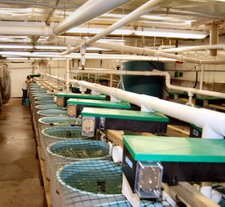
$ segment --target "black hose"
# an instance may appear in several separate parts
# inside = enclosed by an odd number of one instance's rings
[[[197,88],[196,87],[198,83],[198,71],[196,69],[196,75],[195,86],[194,84],[193,88]]]

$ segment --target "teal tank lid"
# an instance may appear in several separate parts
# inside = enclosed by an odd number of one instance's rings
[[[225,140],[223,139],[220,140],[210,139],[182,138],[178,137],[142,136],[138,136],[126,135],[124,137],[124,144],[132,156],[136,161],[144,161],[179,162],[202,162],[221,163],[225,163]]]

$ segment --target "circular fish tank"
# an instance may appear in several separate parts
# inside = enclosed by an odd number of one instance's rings
[[[89,161],[77,162],[66,165],[58,170],[56,174],[63,205],[61,206],[70,206],[83,207],[101,205],[99,204],[108,203],[123,201],[127,199],[121,194],[122,186],[122,172],[121,165],[113,163],[112,161],[106,160],[96,160],[94,161]]]

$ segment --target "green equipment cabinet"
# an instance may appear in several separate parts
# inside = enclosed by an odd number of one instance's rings
[[[62,93],[58,93],[54,95],[57,97],[57,101],[56,102],[58,106],[62,107],[66,107],[67,105],[67,100],[71,98],[84,99],[102,100],[104,100],[108,97],[105,95],[96,95],[88,94],[72,93],[66,93],[60,92]]]
[[[84,107],[88,107],[103,108],[107,108],[124,109],[130,109],[131,107],[131,105],[127,102],[112,102],[104,100],[100,100],[82,99],[68,99],[67,102],[67,110],[68,116],[77,117],[81,112]]]
[[[92,137],[95,133],[96,129],[104,130],[111,129],[130,131],[137,132],[149,132],[154,133],[165,134],[167,130],[167,123],[169,122],[169,118],[160,113],[156,112],[155,113],[151,112],[145,112],[129,110],[114,109],[100,108],[96,108],[86,107],[81,111],[82,119],[82,133]]]
[[[203,181],[210,182],[225,182],[225,140],[185,138],[175,137],[135,136],[129,134],[123,138],[124,143],[123,162],[123,172],[127,179],[133,191],[138,193],[139,197],[146,198],[159,198],[161,191],[161,183],[164,182],[175,186],[179,181],[188,181],[199,182]]]

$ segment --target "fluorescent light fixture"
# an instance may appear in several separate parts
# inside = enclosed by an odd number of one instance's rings
[[[92,34],[97,34],[105,30],[105,28],[88,28],[80,27],[77,27],[73,28],[67,31],[70,33],[80,33],[89,34],[87,33]],[[114,31],[110,34],[119,35],[130,35],[135,32],[133,31],[135,30],[126,29],[118,29]]]
[[[118,29],[114,31],[110,34],[117,35],[132,35],[135,31],[134,30],[124,29]]]
[[[41,49],[46,50],[44,49],[49,50],[49,49],[56,50],[65,50],[68,48],[65,46],[61,46],[47,45],[38,45],[34,47],[37,49]]]
[[[8,42],[6,43],[13,42],[19,42],[23,43],[26,42],[30,42],[31,41],[30,38],[29,38],[25,36],[26,37],[18,36],[1,36],[0,38],[0,42]]]
[[[67,46],[56,46],[50,45],[52,46],[48,45],[39,45],[35,46],[36,49],[49,50],[66,50],[67,48]],[[108,49],[96,48],[98,47],[89,47],[85,50],[104,50],[104,51]],[[48,54],[50,53],[52,52],[48,52]]]
[[[67,31],[67,32],[74,33],[88,33],[95,34],[99,33],[105,29],[103,28],[84,28],[76,27],[74,28],[73,28]]]
[[[7,57],[8,60],[28,60],[28,58],[18,57]]]
[[[18,45],[8,44],[0,44],[0,49],[31,49],[34,47],[30,45],[20,45],[16,44]]]
[[[109,51],[109,49],[106,49],[94,47],[87,47],[86,50],[89,51],[96,51],[94,50],[101,51]]]
[[[159,37],[172,38],[190,39],[203,39],[208,35],[206,32],[198,31],[182,30],[178,30],[172,29],[174,30],[168,29],[160,29],[156,28],[154,29],[146,29],[142,31],[136,31],[135,34],[139,36]]]
[[[149,29],[140,30],[124,29],[119,29],[112,32],[111,34],[118,35],[133,35],[151,37],[159,37],[172,38],[191,39],[201,39],[205,38],[208,34],[207,33],[203,31],[198,31],[184,30],[166,29],[153,28]],[[104,28],[74,28],[70,30],[69,31],[69,32],[86,33],[98,34],[100,32],[104,30]]]
[[[104,14],[100,16],[103,17],[115,18],[121,18],[125,16],[126,15],[121,14],[107,13]]]
[[[123,39],[101,39],[96,42],[103,43],[112,43],[123,44],[124,46],[125,42]]]

